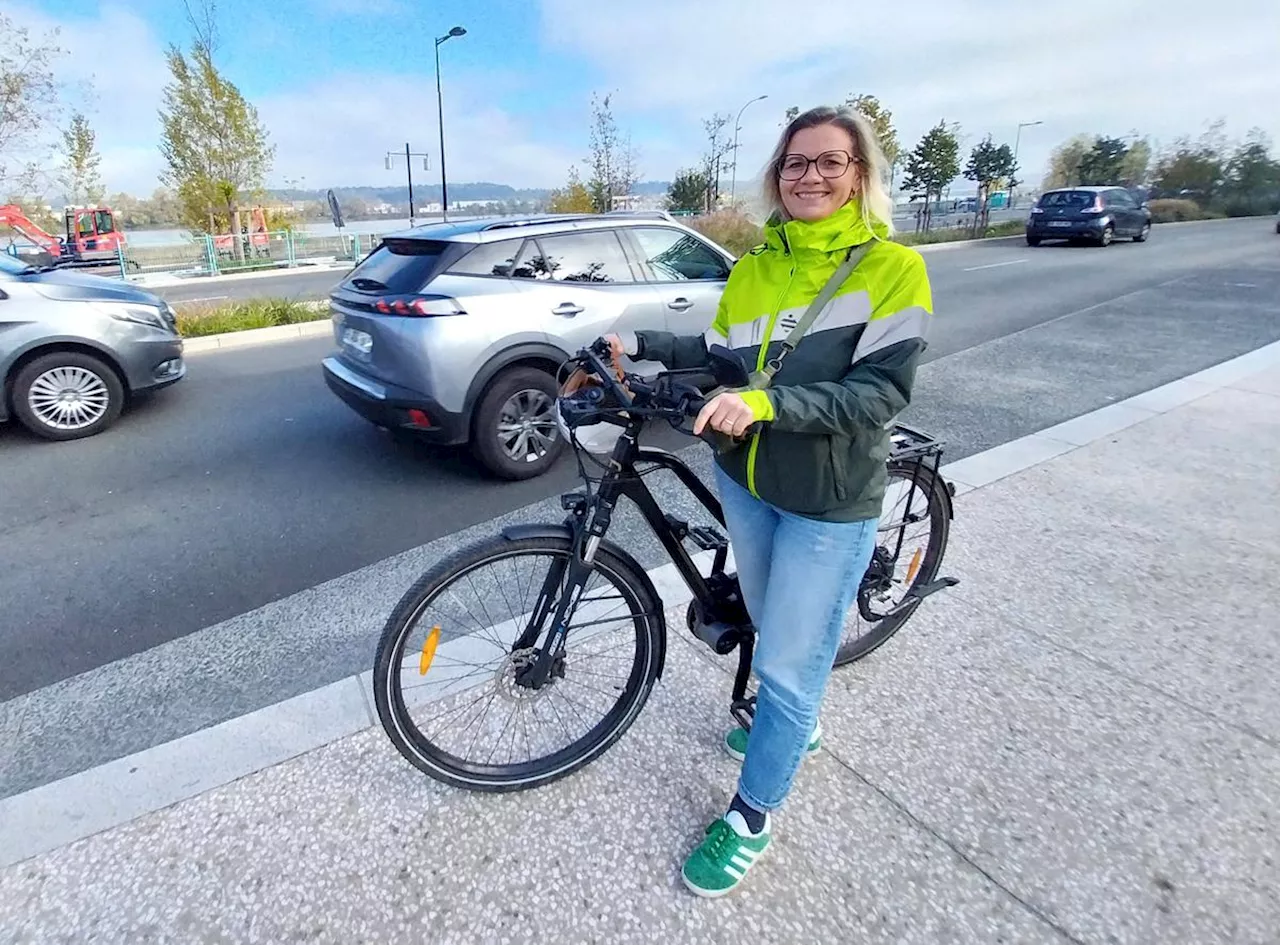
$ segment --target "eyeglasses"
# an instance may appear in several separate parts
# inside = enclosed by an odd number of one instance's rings
[[[801,154],[792,153],[784,155],[779,165],[778,173],[781,180],[796,181],[802,179],[807,173],[810,166],[815,165],[821,177],[828,179],[839,178],[845,174],[851,164],[858,160],[847,152],[840,150],[832,150],[821,153],[818,157],[811,159]]]

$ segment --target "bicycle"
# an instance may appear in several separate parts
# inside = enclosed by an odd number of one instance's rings
[[[730,543],[714,525],[695,525],[663,512],[644,479],[657,469],[670,471],[719,525],[725,524],[719,500],[688,466],[671,452],[639,445],[639,435],[648,421],[666,421],[681,430],[706,402],[690,371],[667,371],[652,380],[609,371],[607,343],[598,341],[569,361],[599,381],[559,401],[586,488],[560,496],[567,518],[561,523],[515,525],[455,553],[424,573],[394,607],[379,641],[373,677],[375,702],[382,727],[401,754],[421,771],[450,785],[489,793],[542,786],[578,770],[606,752],[637,718],[665,664],[667,631],[663,602],[644,568],[625,549],[606,538],[618,500],[628,498],[636,505],[693,595],[685,614],[688,629],[720,656],[739,651],[729,714],[749,730],[756,702],[748,695],[754,636],[735,574],[727,570]],[[954,489],[939,473],[942,442],[911,428],[895,424],[888,466],[889,484],[877,545],[849,614],[867,633],[842,639],[835,666],[862,659],[895,634],[929,595],[959,582],[937,576],[948,539]],[[601,422],[619,427],[619,436],[599,478],[589,475],[575,430]],[[746,370],[731,350],[712,347],[712,380],[739,384]],[[712,560],[705,576],[685,543]],[[924,522],[925,534],[908,537],[907,529]]]

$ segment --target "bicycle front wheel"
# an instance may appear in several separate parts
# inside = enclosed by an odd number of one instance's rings
[[[643,707],[657,675],[664,629],[661,603],[642,573],[603,542],[566,620],[568,631],[544,685],[532,689],[527,673],[547,643],[549,619],[564,593],[572,552],[569,537],[544,537],[508,540],[500,536],[463,550],[429,570],[404,596],[389,618],[379,644],[373,677],[375,702],[382,726],[401,754],[419,769],[445,783],[477,791],[496,792],[532,788],[562,778],[600,756],[625,732]]]

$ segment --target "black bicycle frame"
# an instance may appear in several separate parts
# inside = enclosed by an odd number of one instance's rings
[[[561,498],[570,515],[567,523],[574,537],[572,558],[558,562],[547,573],[529,624],[515,647],[533,647],[542,634],[546,619],[551,616],[551,630],[542,649],[522,683],[538,689],[553,675],[567,630],[567,620],[589,580],[596,551],[609,528],[618,501],[625,496],[635,504],[692,593],[696,613],[722,617],[728,609],[739,619],[729,624],[721,624],[717,642],[702,638],[722,655],[738,647],[740,660],[733,693],[733,706],[747,713],[746,728],[750,725],[749,700],[744,699],[753,655],[754,632],[746,619],[745,609],[733,606],[740,598],[735,579],[725,574],[728,541],[704,528],[689,528],[688,524],[664,513],[642,477],[636,472],[637,463],[670,470],[720,525],[724,525],[723,509],[717,497],[681,459],[666,450],[640,446],[638,439],[643,424],[639,421],[629,424],[616,443],[606,470],[594,494],[570,493]],[[704,577],[683,542],[691,537],[707,550],[716,550],[710,577]]]

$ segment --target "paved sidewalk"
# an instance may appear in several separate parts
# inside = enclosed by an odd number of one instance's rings
[[[805,764],[792,800],[777,821],[777,843],[740,892],[718,903],[696,900],[678,882],[679,861],[731,794],[736,767],[719,749],[732,666],[692,641],[673,614],[667,674],[634,727],[604,758],[572,778],[533,793],[487,796],[449,790],[417,774],[374,729],[0,872],[0,942],[82,942],[638,942],[1268,943],[1280,931],[1280,584],[1280,371],[1270,370],[960,497],[945,569],[964,583],[929,603],[899,636],[866,661],[835,675],[824,710],[825,749]]]

